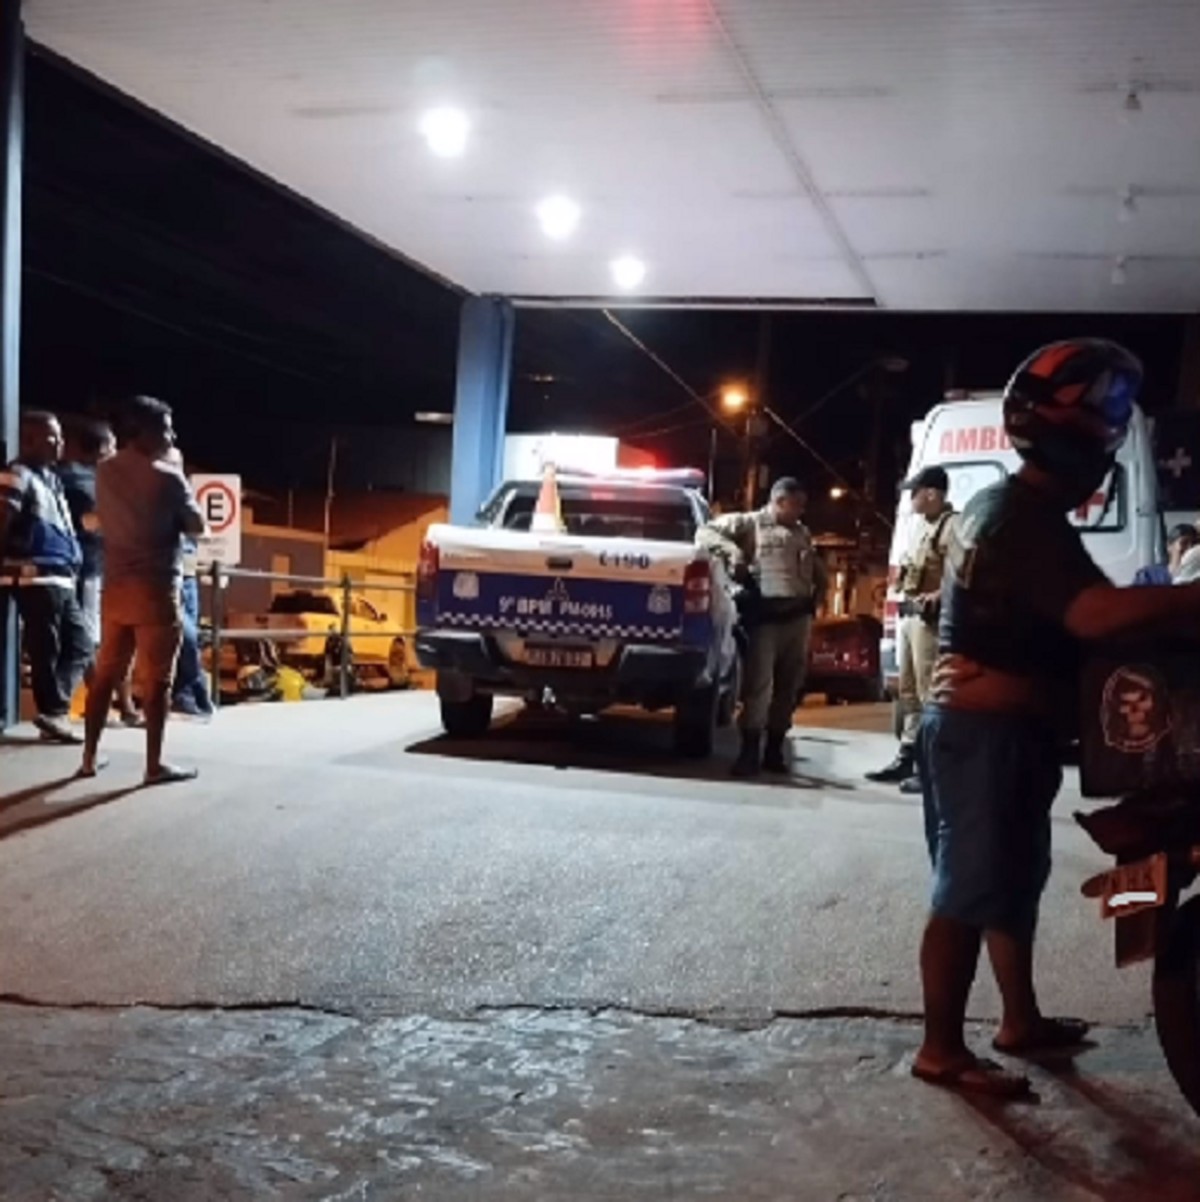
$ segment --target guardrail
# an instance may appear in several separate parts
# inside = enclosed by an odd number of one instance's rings
[[[212,590],[211,617],[212,642],[211,687],[213,707],[220,705],[220,666],[222,642],[253,639],[272,643],[303,640],[321,636],[305,630],[284,630],[262,627],[248,628],[224,627],[225,592],[231,579],[249,579],[340,592],[340,605],[338,643],[338,695],[342,700],[349,696],[353,660],[351,610],[355,591],[415,593],[416,585],[412,574],[370,569],[370,580],[356,580],[347,573],[338,578],[319,577],[246,568],[234,568],[214,563],[198,576],[198,581]],[[371,630],[370,637],[410,639],[415,633],[415,628]],[[394,577],[397,583],[383,583],[389,577]]]

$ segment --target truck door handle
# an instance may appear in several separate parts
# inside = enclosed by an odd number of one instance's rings
[[[562,556],[553,556],[548,558],[546,562],[549,569],[556,570],[569,570],[573,568],[573,558]]]

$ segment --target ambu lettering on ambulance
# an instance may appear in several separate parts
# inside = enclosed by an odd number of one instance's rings
[[[986,426],[944,431],[940,436],[938,452],[941,456],[962,455],[1010,450],[1012,445],[1003,426]]]

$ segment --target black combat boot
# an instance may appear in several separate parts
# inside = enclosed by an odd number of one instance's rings
[[[767,731],[762,763],[762,767],[765,772],[778,775],[788,775],[790,771],[785,755],[784,747],[787,731]]]
[[[865,774],[867,780],[878,783],[898,784],[911,778],[917,774],[917,769],[914,751],[907,747],[902,747],[893,762],[883,769]]]
[[[731,769],[732,776],[743,778],[752,778],[757,776],[761,769],[761,744],[762,736],[760,731],[742,730],[740,752]]]

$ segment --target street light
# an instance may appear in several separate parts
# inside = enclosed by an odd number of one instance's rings
[[[845,498],[848,494],[848,488],[838,485],[831,488],[829,494],[830,498],[834,500],[840,500]]]
[[[737,413],[746,409],[750,402],[749,394],[744,387],[737,385],[729,385],[722,390],[721,399],[723,408],[730,413]]]

